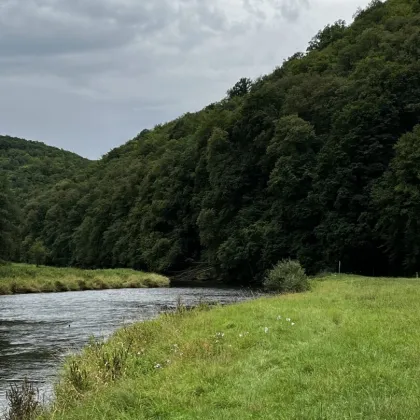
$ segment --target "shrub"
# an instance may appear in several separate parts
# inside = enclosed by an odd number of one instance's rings
[[[88,375],[86,369],[82,368],[80,363],[75,359],[70,362],[67,377],[68,380],[73,386],[76,391],[82,393],[90,388],[90,383]]]
[[[5,392],[9,407],[8,413],[6,415],[5,420],[30,420],[35,419],[40,409],[39,396],[39,392],[26,378],[22,384],[11,386],[9,391]]]
[[[301,292],[308,290],[309,286],[308,278],[302,266],[298,261],[288,260],[283,260],[276,264],[268,273],[263,283],[266,290],[282,293]]]

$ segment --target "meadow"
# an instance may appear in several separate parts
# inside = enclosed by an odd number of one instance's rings
[[[56,388],[56,402],[39,418],[48,420],[99,419],[232,419],[420,419],[420,366],[419,362],[420,282],[414,279],[371,278],[342,275],[311,280],[311,291],[299,294],[269,296],[230,306],[211,308],[203,305],[191,311],[180,306],[176,312],[162,315],[156,320],[133,325],[120,330],[106,343],[91,342],[81,354],[67,359]]]
[[[169,287],[169,279],[161,275],[126,269],[92,270],[84,270],[73,268],[61,268],[31,265],[27,264],[2,264],[0,267],[0,295],[28,293],[45,293],[74,291],[131,288],[158,287]]]

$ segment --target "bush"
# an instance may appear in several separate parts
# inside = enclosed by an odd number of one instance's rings
[[[39,392],[26,378],[22,384],[11,386],[9,391],[5,392],[9,407],[8,413],[6,415],[5,420],[31,420],[36,418],[40,409],[39,396]]]
[[[308,290],[309,286],[308,278],[302,266],[298,261],[288,260],[284,260],[276,264],[273,269],[269,271],[263,283],[266,290],[282,293],[301,292]]]

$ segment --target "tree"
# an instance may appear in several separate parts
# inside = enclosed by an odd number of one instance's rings
[[[291,115],[278,120],[275,133],[267,148],[267,156],[272,168],[268,182],[267,194],[271,204],[270,210],[267,214],[269,228],[266,233],[270,239],[265,241],[265,253],[268,266],[283,258],[289,257],[298,258],[307,266],[312,265],[315,256],[313,227],[318,222],[316,206],[311,201],[310,195],[313,189],[313,181],[316,168],[316,158],[320,145],[312,125],[295,115]]]
[[[17,226],[18,216],[18,210],[14,203],[7,178],[4,176],[0,176],[0,260],[11,260],[15,255],[18,232]]]
[[[45,263],[45,262],[47,255],[47,251],[45,247],[42,242],[42,241],[38,240],[33,243],[34,244],[30,247],[29,254],[32,263],[36,264],[37,267]]]
[[[230,89],[229,89],[227,93],[229,98],[231,99],[235,97],[240,97],[245,95],[249,92],[252,85],[252,83],[251,79],[247,78],[242,78]]]
[[[386,252],[393,265],[393,269],[403,266],[406,274],[412,275],[420,270],[420,221],[419,217],[420,211],[420,125],[416,125],[412,131],[403,135],[399,140],[395,147],[396,154],[388,170],[379,181],[373,192],[374,203],[380,216],[376,225],[376,229],[385,247]]]
[[[332,43],[342,38],[344,34],[346,28],[346,24],[344,20],[339,20],[332,25],[327,25],[323,30],[319,31],[315,37],[311,40],[307,49],[308,52],[317,50],[319,51],[325,48]]]

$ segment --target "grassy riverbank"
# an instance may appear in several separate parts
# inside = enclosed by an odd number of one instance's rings
[[[314,281],[312,291],[304,294],[270,297],[226,307],[161,316],[158,320],[135,325],[119,331],[106,345],[93,344],[80,356],[68,360],[57,393],[57,400],[52,412],[41,418],[50,419],[225,419],[235,418],[246,419],[418,419],[420,415],[420,366],[418,362],[420,311],[420,284],[417,280],[399,279],[375,279],[347,276],[340,276]]]
[[[56,292],[88,290],[153,287],[165,287],[169,286],[169,281],[166,277],[151,273],[147,273],[126,269],[100,270],[84,270],[73,268],[37,267],[33,265],[21,264],[8,264],[4,265],[0,265],[0,295],[9,294],[27,293],[48,292]]]

